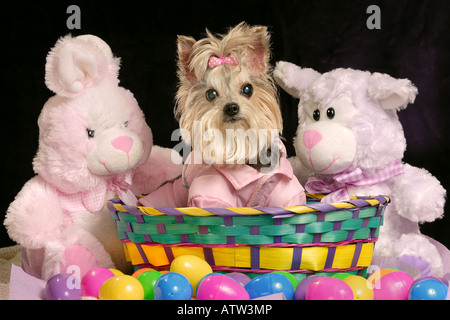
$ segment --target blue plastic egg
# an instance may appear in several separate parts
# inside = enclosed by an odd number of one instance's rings
[[[183,275],[179,273],[175,272],[168,272],[170,273],[163,274],[157,281],[154,287],[154,294],[155,300],[191,300],[193,293],[193,289],[191,284],[187,278]]]
[[[446,300],[447,295],[448,291],[448,287],[440,281],[434,278],[426,278],[424,279],[418,279],[411,287],[409,293],[409,297],[408,295],[409,300]]]
[[[289,279],[285,276],[281,274],[277,273],[267,273],[259,276],[255,278],[248,283],[244,287],[247,291],[251,299],[253,299],[270,295],[279,293],[283,293],[287,300],[292,300],[294,292],[292,284]]]

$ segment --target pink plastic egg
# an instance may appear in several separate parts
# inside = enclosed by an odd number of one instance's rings
[[[250,300],[249,295],[245,289],[240,285],[240,283],[233,279],[224,275],[218,274],[212,274],[203,278],[199,284],[197,288],[197,299],[200,300]]]
[[[409,291],[411,287],[415,280],[407,273],[399,271],[396,271],[391,273],[387,274],[379,279],[373,286],[374,294],[374,300],[408,300]]]
[[[114,274],[111,270],[104,268],[99,267],[90,270],[86,273],[82,279],[81,285],[83,292],[83,296],[87,296],[94,297],[98,298],[99,291],[104,282],[110,278],[114,276]]]
[[[306,291],[305,300],[353,300],[353,292],[349,285],[342,280],[337,278],[329,277],[319,277],[310,283]]]

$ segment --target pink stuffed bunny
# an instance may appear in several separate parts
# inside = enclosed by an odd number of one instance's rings
[[[420,232],[419,223],[430,222],[443,216],[446,192],[438,180],[427,171],[402,162],[403,155],[406,148],[406,141],[402,127],[396,112],[414,101],[418,89],[407,79],[395,79],[389,75],[349,69],[336,69],[323,74],[307,68],[301,68],[289,62],[278,62],[274,75],[277,83],[291,95],[300,99],[298,110],[299,124],[294,144],[297,156],[290,159],[295,173],[308,192],[328,194],[322,201],[333,202],[349,199],[349,196],[387,195],[391,197],[392,203],[387,208],[378,241],[375,247],[375,254],[396,257],[413,255],[425,260],[431,265],[432,273],[438,276],[443,274],[442,260],[435,247]]]
[[[33,168],[37,175],[27,182],[8,208],[5,225],[11,238],[24,247],[24,270],[38,277],[48,279],[55,274],[65,272],[72,267],[82,275],[95,266],[123,269],[127,267],[122,246],[119,240],[114,222],[105,206],[105,201],[117,194],[126,204],[136,205],[136,198],[130,190],[136,167],[143,165],[139,172],[139,181],[133,188],[139,192],[149,192],[149,181],[153,173],[149,165],[163,165],[159,159],[148,159],[152,148],[152,133],[145,121],[144,115],[132,93],[119,86],[118,72],[120,60],[114,57],[109,46],[100,38],[90,35],[75,37],[67,36],[58,41],[47,57],[45,82],[48,88],[57,94],[46,102],[38,120],[39,130],[39,147],[33,162]],[[158,169],[158,173],[153,185],[158,185],[166,178]],[[166,175],[177,175],[177,168],[172,166]],[[165,153],[161,147],[156,149],[158,155]]]

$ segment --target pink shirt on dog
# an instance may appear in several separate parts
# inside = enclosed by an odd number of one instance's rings
[[[143,205],[149,207],[198,207],[202,208],[221,207],[225,208],[244,207],[259,207],[274,206],[283,207],[301,205],[306,204],[306,197],[303,188],[293,173],[292,167],[286,157],[285,152],[282,152],[278,166],[269,173],[263,173],[246,164],[219,166],[221,165],[191,164],[185,164],[182,176],[163,185],[158,189],[140,200]]]

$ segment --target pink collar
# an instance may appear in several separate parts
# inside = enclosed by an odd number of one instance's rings
[[[129,190],[132,182],[133,170],[132,170],[125,173],[114,176],[111,180],[107,181],[92,189],[72,194],[67,194],[59,191],[59,198],[63,209],[70,212],[83,211],[98,212],[104,207],[108,191],[112,191],[126,204],[133,206],[135,206],[137,202],[136,198],[133,193]]]
[[[328,194],[320,201],[331,203],[342,201],[349,200],[350,196],[348,190],[349,187],[369,187],[388,180],[394,177],[404,173],[403,164],[399,161],[395,161],[384,168],[378,170],[372,175],[365,173],[359,167],[353,170],[344,172],[336,175],[333,177],[331,182],[314,177],[309,178],[305,186],[306,191],[310,193],[321,193]]]

